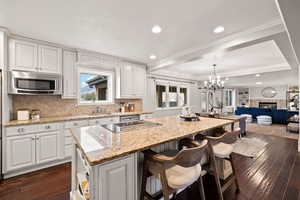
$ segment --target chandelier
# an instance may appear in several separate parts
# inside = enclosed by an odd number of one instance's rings
[[[200,89],[202,89],[211,90],[215,92],[217,90],[225,89],[224,88],[224,82],[219,75],[216,74],[216,64],[213,64],[213,71],[212,75],[209,76],[209,80],[208,81],[204,81],[204,87]]]

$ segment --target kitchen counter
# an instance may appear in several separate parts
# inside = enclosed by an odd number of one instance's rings
[[[100,114],[88,115],[70,116],[66,116],[52,117],[48,117],[42,118],[38,120],[13,120],[3,124],[3,126],[7,127],[9,126],[13,126],[26,125],[44,123],[49,123],[66,121],[79,120],[83,120],[87,119],[87,120],[91,119],[106,118],[131,115],[139,114],[137,115],[146,114],[152,114],[152,112],[126,112],[124,113],[118,113]]]
[[[75,141],[75,142],[84,154],[87,160],[91,166],[100,164],[107,161],[136,152],[151,148],[152,147],[157,145],[187,137],[200,132],[227,125],[234,123],[234,121],[230,120],[210,118],[201,117],[200,121],[192,122],[187,122],[183,121],[177,116],[168,116],[170,117],[155,118],[146,120],[150,122],[159,123],[160,125],[158,126],[125,132],[117,133],[113,133],[100,126],[90,126],[70,129]]]

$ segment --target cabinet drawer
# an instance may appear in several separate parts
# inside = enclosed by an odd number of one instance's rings
[[[65,145],[69,145],[73,144],[73,137],[71,136],[69,137],[65,137]]]
[[[89,120],[89,125],[100,125],[114,123],[118,123],[119,121],[119,117],[114,117],[112,118],[104,118]]]
[[[84,126],[88,126],[88,122],[90,121],[86,120],[82,120],[80,121],[73,121],[67,122],[66,121],[65,126],[66,130],[68,128],[80,127]]]
[[[52,123],[50,124],[41,124],[40,127],[40,131],[50,131],[59,130],[60,128],[60,124],[58,123]]]
[[[38,132],[40,131],[39,126],[41,125],[30,125],[26,126],[19,126],[7,127],[5,130],[7,138],[9,136],[22,135],[32,133]]]
[[[65,157],[71,157],[72,155],[72,145],[65,145],[64,151],[65,155],[64,153]]]

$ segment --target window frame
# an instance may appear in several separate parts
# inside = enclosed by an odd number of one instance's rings
[[[110,71],[106,70],[98,69],[84,67],[80,67],[79,66],[78,71],[77,84],[78,82],[77,89],[78,89],[77,96],[77,104],[80,105],[101,105],[114,104],[114,78],[115,74],[114,71]],[[108,90],[108,97],[106,101],[82,102],[81,100],[80,85],[81,87],[80,77],[81,73],[93,74],[100,75],[108,76],[108,82],[107,80],[108,86],[107,85]]]
[[[190,99],[189,97],[190,89],[189,85],[185,84],[175,83],[177,82],[172,82],[156,81],[155,84],[155,94],[156,110],[164,110],[181,109],[182,107],[183,106],[178,106],[179,102],[179,101],[180,88],[185,88],[187,91],[186,95],[187,101],[187,105],[185,106],[189,106],[190,104]],[[166,107],[158,107],[157,96],[156,89],[157,85],[161,85],[166,87]],[[170,107],[169,102],[170,104],[169,97],[169,89],[170,85],[172,87],[176,87],[177,89],[177,106],[175,107]]]

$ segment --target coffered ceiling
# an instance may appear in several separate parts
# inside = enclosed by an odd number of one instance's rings
[[[214,41],[235,33],[264,24],[279,18],[278,12],[274,0],[223,0],[207,1],[191,0],[187,1],[175,0],[155,0],[151,1],[137,0],[126,1],[122,0],[74,0],[70,1],[54,0],[28,0],[24,1],[16,0],[0,0],[0,26],[6,27],[12,32],[34,38],[67,45],[128,58],[147,63],[151,62],[149,56],[154,53],[158,60],[164,59],[187,49],[206,45]],[[154,34],[150,31],[153,25],[159,25],[163,28],[161,34]],[[225,26],[225,32],[218,34],[214,34],[213,29],[220,25]]]

